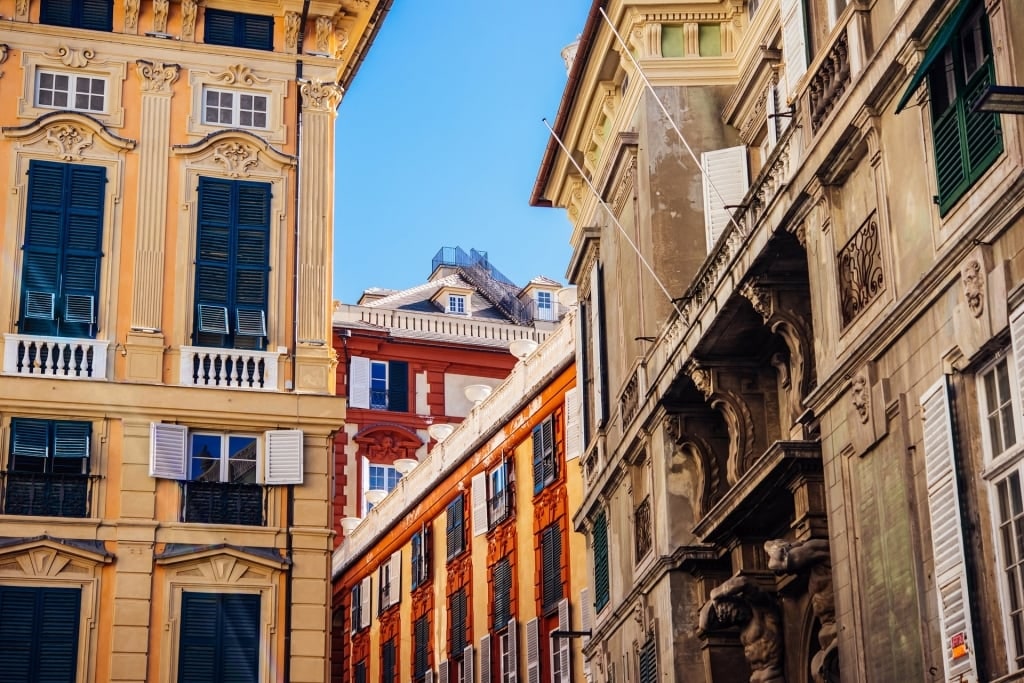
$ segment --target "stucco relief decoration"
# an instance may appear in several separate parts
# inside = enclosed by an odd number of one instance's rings
[[[153,0],[153,13],[154,17],[153,22],[154,31],[158,33],[166,33],[169,7],[169,0]]]
[[[460,587],[470,583],[472,576],[472,568],[471,557],[468,553],[462,557],[454,560],[448,565],[447,578],[447,585],[457,590]]]
[[[125,24],[126,28],[133,31],[137,28],[140,4],[140,0],[124,0]]]
[[[713,392],[711,374],[709,370],[697,367],[692,367],[687,371],[690,377],[696,387],[706,398],[710,397]]]
[[[195,0],[183,0],[181,5],[182,17],[181,39],[190,41],[194,40],[198,2]]]
[[[67,161],[76,161],[82,159],[82,152],[93,144],[93,134],[70,124],[60,124],[47,129],[45,140],[48,144],[54,147],[60,159]]]
[[[975,318],[979,318],[984,311],[985,281],[980,261],[972,258],[965,263],[961,269],[961,278],[965,299],[969,310]]]
[[[350,41],[350,36],[349,31],[345,26],[337,25],[335,29],[335,45],[334,56],[337,60],[341,58]]]
[[[807,541],[791,543],[783,540],[768,540],[764,547],[769,557],[768,568],[779,574],[808,574],[807,588],[813,612],[820,625],[818,636],[819,649],[811,658],[811,674],[815,683],[837,683],[839,679],[837,631],[831,561],[828,541],[823,539],[812,539]]]
[[[866,424],[869,419],[870,399],[867,378],[863,373],[859,373],[851,379],[851,402],[862,424]]]
[[[269,79],[257,75],[249,66],[241,64],[236,64],[228,67],[222,72],[212,77],[218,82],[229,85],[241,85],[250,86],[267,83]]]
[[[142,82],[142,88],[144,92],[167,93],[171,91],[170,86],[177,80],[179,73],[179,65],[168,65],[140,60],[137,64],[137,69]]]
[[[16,15],[20,17],[26,15],[28,12],[29,4],[29,0],[17,0],[15,8]]]
[[[57,55],[45,55],[51,59],[58,60],[64,65],[71,68],[83,68],[88,66],[90,62],[95,56],[94,50],[88,48],[78,49],[64,45],[60,45],[57,50]]]
[[[393,436],[385,435],[380,438],[378,443],[369,446],[367,450],[370,458],[373,460],[391,460],[404,457],[406,453],[406,449],[402,448],[397,445]]]
[[[341,86],[331,83],[325,83],[319,80],[302,82],[300,90],[303,100],[304,108],[314,111],[333,112],[340,102],[344,91]]]
[[[740,628],[740,638],[751,673],[750,683],[785,683],[783,660],[784,649],[779,608],[775,597],[762,589],[750,577],[736,575],[711,591],[709,600],[700,610],[699,627],[706,632],[735,627]]]
[[[748,281],[741,285],[739,293],[750,302],[756,312],[766,321],[767,321],[771,314],[771,294],[768,289],[753,282]]]
[[[212,157],[214,161],[223,164],[230,177],[247,177],[251,168],[259,163],[258,150],[241,142],[233,141],[220,144],[215,147]]]
[[[0,66],[7,61],[8,55],[9,46],[6,44],[0,44]],[[2,73],[0,73],[0,76],[2,76]]]
[[[370,0],[349,0],[349,4],[363,10],[369,9],[370,5]]]
[[[285,48],[289,50],[293,50],[297,49],[297,44],[298,36],[301,24],[301,15],[297,12],[290,11],[285,13]]]
[[[316,31],[316,52],[327,54],[330,49],[330,40],[334,26],[332,17],[326,16],[318,16],[315,21]]]

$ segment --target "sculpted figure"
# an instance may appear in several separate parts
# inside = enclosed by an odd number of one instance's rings
[[[701,630],[710,631],[736,626],[740,628],[740,640],[743,645],[745,656],[751,669],[750,683],[785,683],[782,658],[783,646],[779,609],[774,597],[764,591],[747,576],[735,576],[711,591],[709,600],[701,609],[699,623]]]
[[[862,423],[867,423],[869,418],[868,411],[868,395],[867,380],[863,374],[857,374],[851,381],[851,401]]]
[[[803,542],[791,543],[779,540],[767,541],[764,547],[769,556],[769,568],[780,574],[808,574],[808,590],[813,611],[820,624],[818,637],[820,649],[813,657],[811,663],[811,673],[816,683],[838,683],[839,679],[836,618],[830,555],[828,541],[823,539],[813,539]]]
[[[980,317],[984,310],[984,279],[979,261],[974,258],[965,263],[961,270],[961,278],[965,297],[969,310],[974,317]]]

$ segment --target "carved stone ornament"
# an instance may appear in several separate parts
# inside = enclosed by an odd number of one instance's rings
[[[742,284],[738,292],[745,298],[748,299],[757,313],[766,321],[771,316],[771,292],[766,288],[758,285],[757,283],[748,281]]]
[[[181,39],[190,41],[194,40],[198,2],[195,0],[183,0],[181,9],[182,13],[182,20]]]
[[[334,57],[339,60],[350,42],[349,30],[343,26],[338,26],[335,30],[335,46]]]
[[[967,261],[961,269],[961,278],[965,299],[969,310],[975,318],[979,318],[984,311],[985,289],[985,280],[981,264],[977,259],[973,258]]]
[[[297,49],[297,44],[298,36],[301,24],[301,14],[289,11],[285,13],[285,47],[288,51]]]
[[[334,25],[332,17],[328,16],[318,16],[315,21],[316,29],[316,51],[325,54],[329,52],[330,46],[330,38],[333,31]]]
[[[240,64],[230,66],[224,71],[214,76],[214,80],[229,85],[243,85],[250,86],[267,83],[269,79],[257,75],[249,66]]]
[[[140,60],[137,63],[137,69],[142,82],[142,88],[144,92],[167,93],[171,92],[170,86],[176,81],[179,75],[179,65],[168,65]]]
[[[153,27],[155,32],[160,33],[166,33],[169,7],[169,0],[153,0]]]
[[[861,423],[866,424],[869,419],[870,399],[867,378],[863,373],[859,373],[851,379],[851,402],[860,419]]]
[[[258,150],[246,144],[236,141],[222,143],[214,148],[212,159],[217,162],[222,163],[231,177],[245,177],[249,175],[249,169],[259,163]]]
[[[47,130],[45,139],[47,143],[55,148],[60,159],[67,161],[76,161],[82,159],[82,151],[93,144],[93,134],[70,124],[63,124],[51,127]]]
[[[680,444],[684,438],[683,429],[683,420],[681,416],[677,415],[670,415],[665,422],[665,429],[666,435],[673,444]]]
[[[713,391],[711,374],[709,370],[694,366],[689,369],[689,375],[696,387],[706,398],[710,397]]]
[[[751,673],[750,683],[785,683],[783,660],[784,646],[780,612],[776,598],[762,590],[751,578],[737,575],[711,591],[709,601],[702,607],[699,617],[700,628],[705,631],[713,631],[733,627],[740,628],[740,638]]]
[[[333,112],[340,102],[344,92],[341,86],[331,83],[324,83],[319,80],[303,82],[299,90],[302,96],[304,108],[315,111]]]
[[[7,44],[0,44],[0,64],[5,63],[8,57],[8,53],[9,47]]]
[[[126,29],[133,31],[137,28],[140,4],[140,0],[124,0],[125,24]]]
[[[16,5],[16,15],[20,17],[26,15],[28,12],[29,4],[29,0],[17,0]]]
[[[45,55],[51,59],[59,60],[63,65],[73,68],[83,68],[88,66],[90,61],[95,57],[94,51],[88,48],[78,49],[63,45],[59,45],[56,55]]]
[[[349,0],[349,4],[354,5],[356,8],[364,10],[368,9],[370,6],[369,0]]]

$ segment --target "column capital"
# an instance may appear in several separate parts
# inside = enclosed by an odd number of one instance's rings
[[[333,112],[340,103],[345,90],[340,86],[333,83],[324,83],[318,79],[316,80],[300,82],[300,90],[304,110],[311,111]]]
[[[166,94],[171,93],[171,85],[178,79],[180,68],[177,64],[171,64],[155,63],[139,59],[136,63],[139,75],[142,81],[142,88],[144,92]]]

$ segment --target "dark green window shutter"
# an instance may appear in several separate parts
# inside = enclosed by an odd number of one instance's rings
[[[206,9],[204,24],[204,41],[208,44],[212,44],[266,50],[273,50],[273,37],[274,21],[273,17],[220,10]]]
[[[467,643],[467,632],[466,615],[467,602],[465,589],[460,589],[450,595],[450,609],[451,617],[449,647],[449,657],[456,657],[461,655]]]
[[[447,508],[446,530],[447,550],[447,559],[451,559],[462,552],[464,548],[464,507],[463,498],[460,494]]]
[[[16,586],[0,586],[0,662],[0,678],[5,681],[17,681],[21,683],[72,683],[76,680],[81,597],[81,588],[35,588]]]
[[[429,620],[427,615],[423,615],[414,621],[414,644],[413,667],[413,678],[421,681],[428,667]]]
[[[12,448],[13,464],[12,469],[19,469],[22,463],[20,462],[22,458],[45,458],[50,455],[49,421],[23,418],[13,418],[11,422],[12,436]]]
[[[542,532],[541,554],[543,575],[542,580],[542,604],[545,609],[554,607],[563,596],[561,574],[561,537],[560,530],[556,523],[545,528]]]
[[[220,594],[185,591],[182,596],[178,683],[203,683],[211,681],[257,682],[259,672],[259,628],[260,596],[256,594]]]
[[[511,617],[511,589],[512,581],[510,560],[504,557],[494,565],[493,574],[494,605],[493,610],[493,627],[495,631],[504,628]]]
[[[543,458],[544,454],[542,432],[542,426],[539,425],[532,430],[533,458],[533,464],[534,494],[538,493],[544,489],[544,471]]]
[[[601,512],[599,516],[594,520],[592,531],[593,559],[594,563],[594,582],[595,608],[600,611],[608,602],[610,595],[607,520],[605,513]]]
[[[548,417],[533,430],[533,460],[534,494],[539,493],[543,488],[557,477],[557,467],[554,444],[554,426],[552,417]]]
[[[388,361],[388,410],[399,412],[408,412],[409,376],[409,370],[408,363],[404,361]]]
[[[639,683],[657,683],[658,678],[657,673],[657,656],[654,638],[650,636],[641,647],[639,653]]]
[[[381,683],[394,683],[396,671],[396,661],[395,642],[393,638],[383,644],[382,649],[381,678]]]

